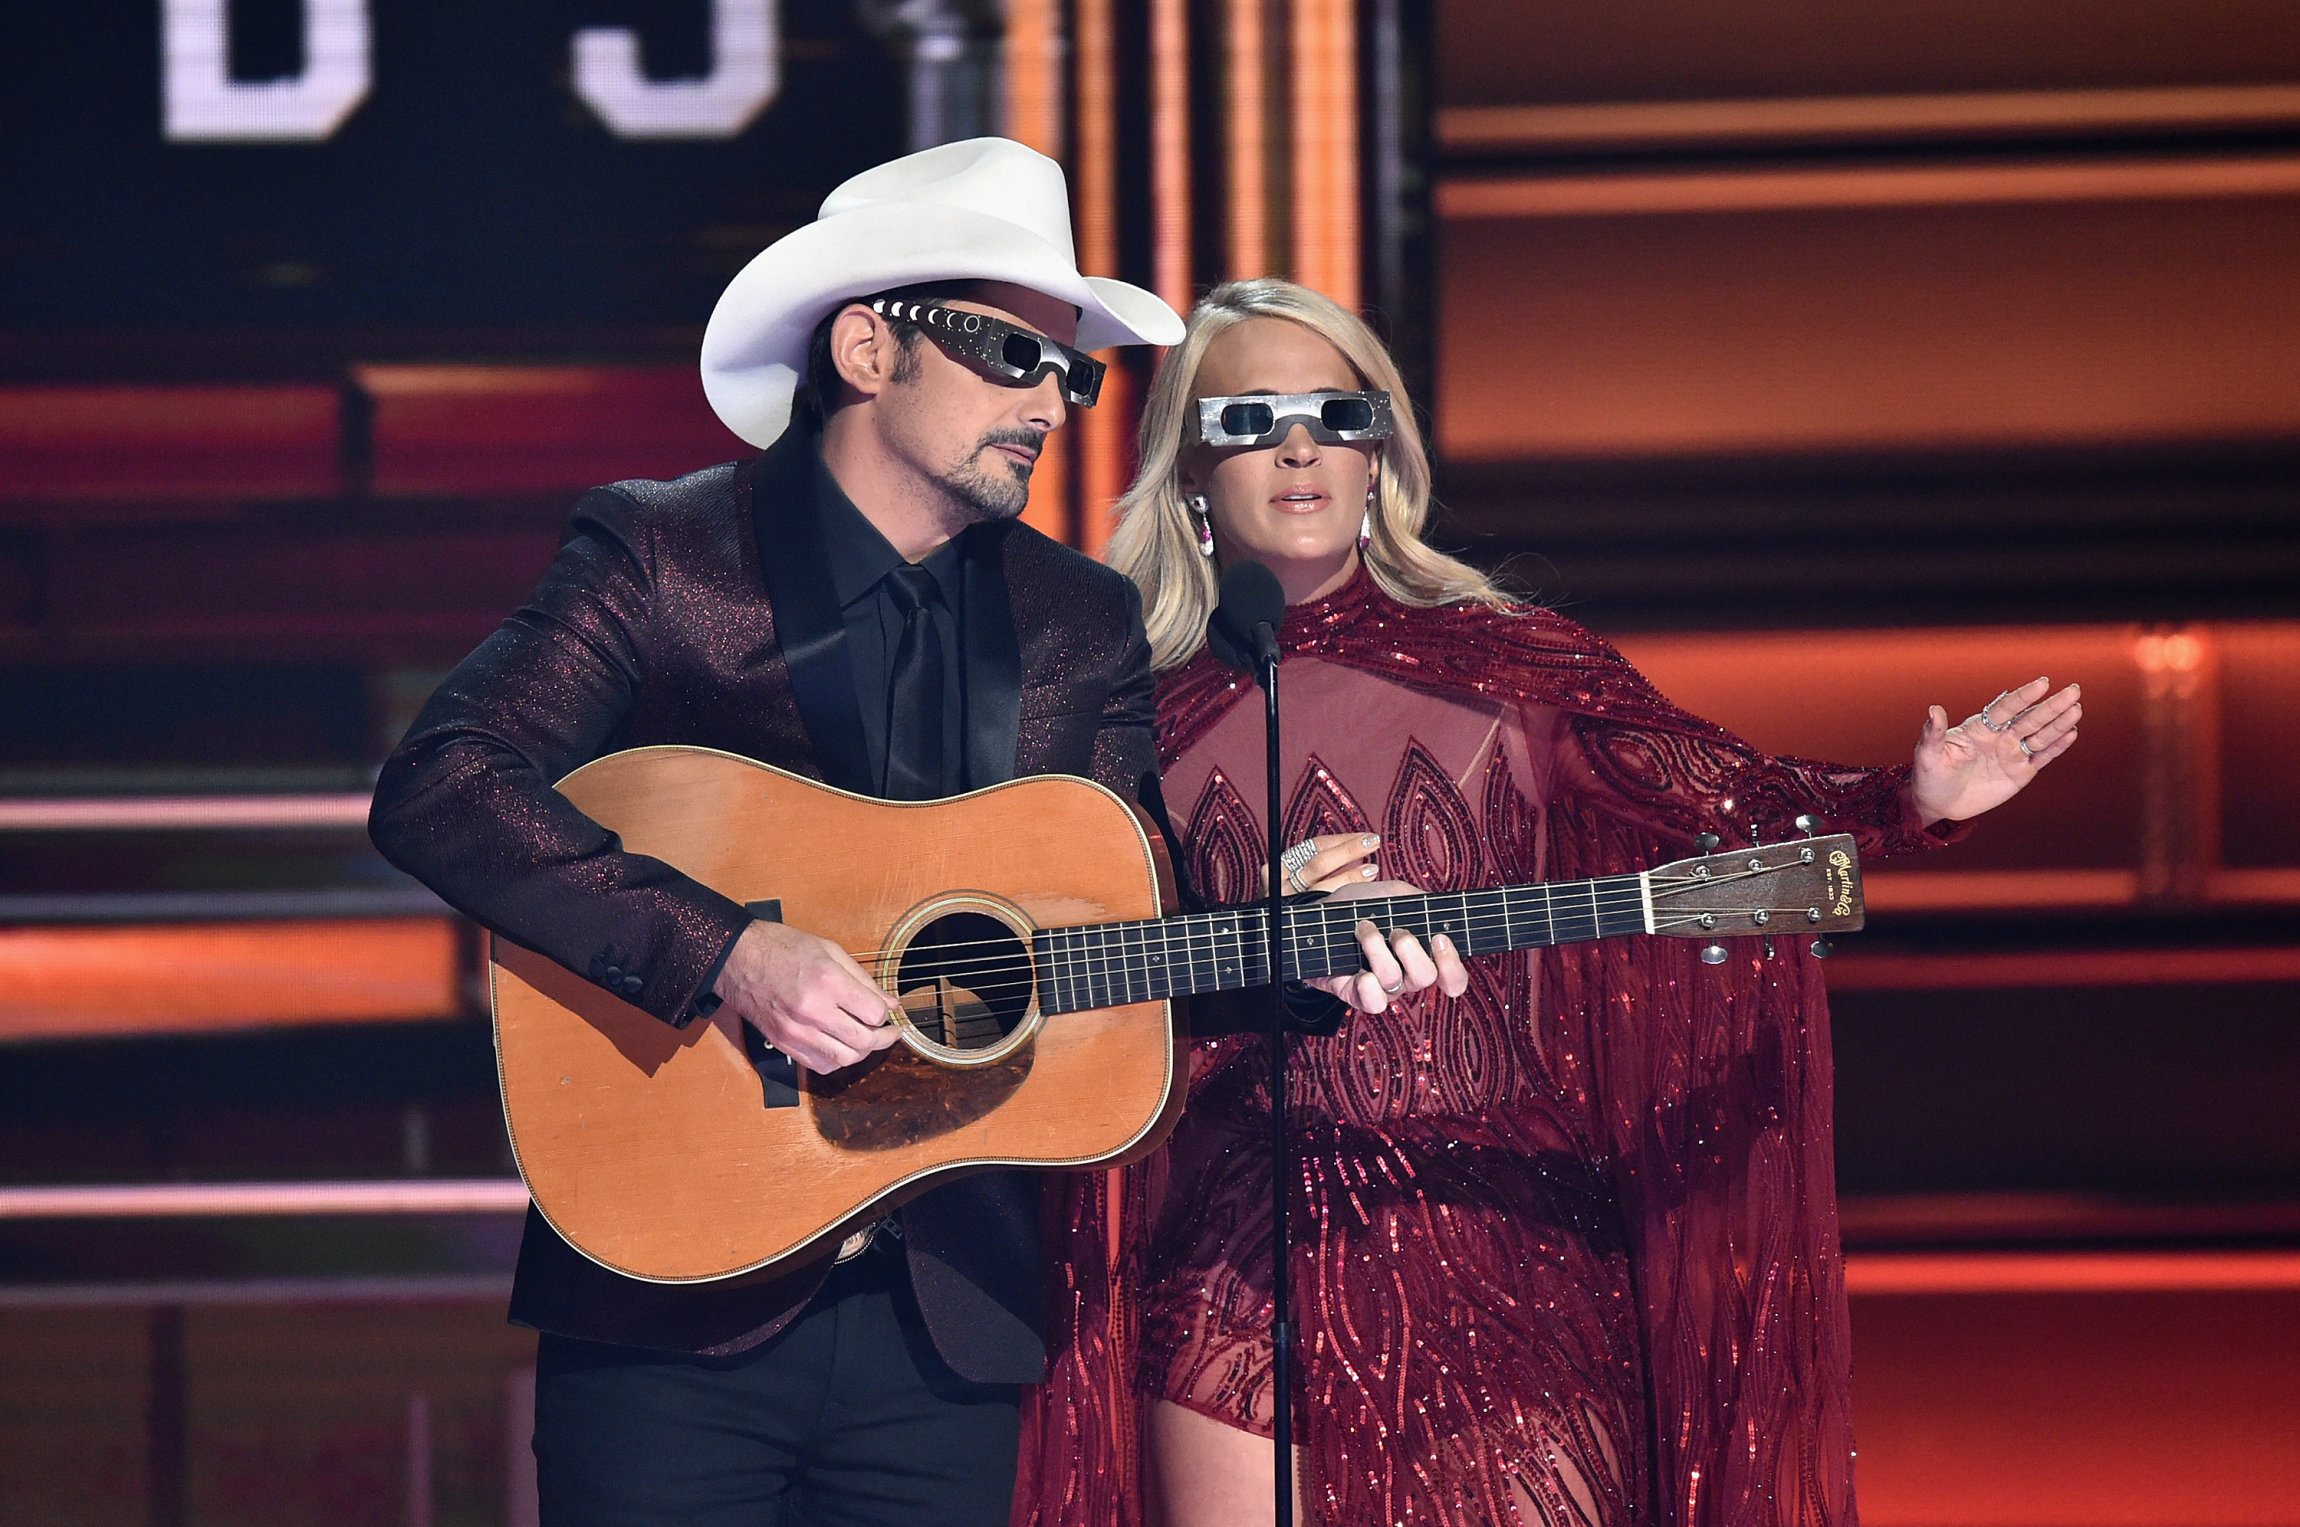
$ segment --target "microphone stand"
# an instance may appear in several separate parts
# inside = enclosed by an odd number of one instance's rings
[[[1273,1413],[1275,1527],[1293,1527],[1292,1420],[1294,1323],[1291,1319],[1289,1205],[1293,1158],[1285,1114],[1289,1013],[1285,993],[1283,832],[1277,632],[1284,618],[1285,596],[1277,577],[1263,564],[1242,560],[1222,572],[1220,598],[1207,626],[1207,644],[1226,664],[1251,674],[1265,695],[1267,850],[1265,890],[1265,944],[1270,993],[1272,1197]]]
[[[1284,885],[1282,878],[1282,790],[1277,642],[1268,625],[1256,625],[1258,682],[1265,692],[1267,816],[1266,940],[1269,952],[1271,1008],[1270,1094],[1271,1098],[1274,1498],[1276,1527],[1293,1527],[1292,1435],[1292,1367],[1293,1323],[1291,1319],[1289,1207],[1292,1155],[1287,1120],[1287,1073],[1289,1012],[1286,1000],[1283,952]]]

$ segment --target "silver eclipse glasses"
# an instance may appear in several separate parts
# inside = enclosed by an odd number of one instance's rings
[[[1204,444],[1219,447],[1263,447],[1281,443],[1297,423],[1306,426],[1312,439],[1328,445],[1389,439],[1393,433],[1391,394],[1376,390],[1278,395],[1266,394],[1202,398],[1198,403],[1200,438]]]
[[[869,300],[869,306],[884,317],[914,324],[949,357],[997,382],[1031,387],[1050,373],[1058,377],[1065,400],[1089,408],[1097,401],[1105,369],[1103,363],[1048,337],[986,315],[882,297]]]

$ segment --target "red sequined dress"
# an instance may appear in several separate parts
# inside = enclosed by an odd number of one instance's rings
[[[1699,964],[1698,941],[1641,937],[1474,959],[1465,996],[1418,995],[1295,1048],[1288,1093],[1299,1151],[1291,1211],[1298,1338],[1296,1417],[1305,1519],[1338,1527],[1853,1524],[1848,1335],[1832,1176],[1830,1050],[1823,985],[1801,939],[1736,941],[1724,966]],[[1768,756],[1667,703],[1606,643],[1552,612],[1402,607],[1362,574],[1332,598],[1290,609],[1284,632],[1286,840],[1337,831],[1379,832],[1382,873],[1433,891],[1619,873],[1685,854],[1704,830],[1735,844],[1789,837],[1800,812],[1857,834],[1868,855],[1909,851],[1956,835],[1923,828],[1905,802],[1906,769],[1852,769]],[[1115,1527],[1140,1521],[1142,1405],[1161,1398],[1266,1436],[1271,1428],[1267,1040],[1236,1035],[1196,1045],[1189,1107],[1168,1148],[1135,1169],[1054,1179],[1052,1375],[1028,1406],[1015,1521]],[[1262,860],[1262,713],[1250,684],[1203,655],[1160,686],[1160,762],[1195,884],[1216,904],[1257,898]]]

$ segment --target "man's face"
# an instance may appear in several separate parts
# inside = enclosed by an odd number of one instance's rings
[[[1030,476],[1047,436],[1065,421],[1067,409],[1058,378],[1049,375],[1026,387],[987,377],[945,354],[930,338],[920,336],[873,397],[874,422],[886,449],[980,521],[1018,517],[1026,506]],[[1068,344],[1076,339],[1077,311],[1066,303],[1019,286],[985,282],[968,296],[939,303],[949,309],[982,313]]]

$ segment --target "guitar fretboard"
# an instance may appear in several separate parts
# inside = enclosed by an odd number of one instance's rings
[[[1357,971],[1363,964],[1355,929],[1365,919],[1384,929],[1408,928],[1425,944],[1443,932],[1465,957],[1577,942],[1647,931],[1642,875],[1635,873],[1594,879],[1388,898],[1328,899],[1285,908],[1283,974],[1289,979],[1313,979]],[[1267,985],[1271,981],[1265,909],[1260,904],[1158,919],[1039,930],[1032,951],[1042,1011],[1059,1013],[1161,1000],[1171,997]]]

